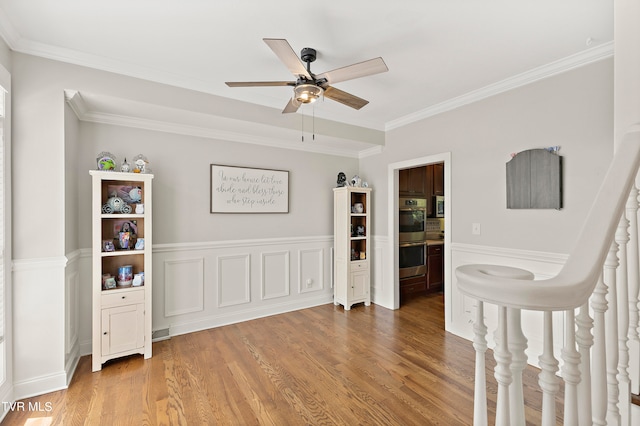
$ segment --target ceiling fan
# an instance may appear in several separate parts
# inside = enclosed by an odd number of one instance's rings
[[[306,47],[302,49],[300,59],[296,54],[286,39],[263,38],[265,42],[292,73],[296,77],[296,81],[231,82],[225,82],[230,87],[286,86],[293,87],[294,93],[282,113],[295,113],[302,104],[315,102],[321,96],[328,98],[358,110],[365,106],[369,101],[335,88],[331,84],[389,71],[386,65],[381,57],[354,64],[316,75],[310,71],[310,64],[316,60],[316,49]]]

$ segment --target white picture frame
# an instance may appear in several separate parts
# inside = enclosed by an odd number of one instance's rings
[[[289,213],[289,171],[269,169],[253,168],[211,164],[210,169],[210,213]]]

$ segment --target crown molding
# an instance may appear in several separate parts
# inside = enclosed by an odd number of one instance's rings
[[[525,72],[451,99],[397,119],[387,122],[385,126],[385,132],[446,112],[525,85],[587,65],[614,56],[614,42],[612,41],[548,64]]]
[[[378,145],[367,149],[360,151],[359,152],[358,158],[360,159],[368,157],[382,153],[384,149],[384,146]]]
[[[343,149],[312,143],[292,142],[285,142],[292,139],[293,131],[282,129],[283,138],[266,137],[248,133],[164,121],[95,111],[91,111],[87,106],[80,92],[72,90],[65,90],[65,99],[80,121],[112,125],[191,136],[264,146],[346,157],[355,158],[360,158],[362,151],[354,149]]]
[[[65,99],[76,115],[81,121],[84,121],[84,117],[87,115],[87,111],[86,104],[84,100],[79,92],[74,90],[65,90],[64,93]]]

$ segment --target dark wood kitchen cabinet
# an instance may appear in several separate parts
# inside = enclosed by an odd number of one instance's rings
[[[435,215],[432,199],[433,196],[444,196],[444,163],[438,163],[414,168],[399,170],[399,196],[404,197],[427,198],[427,216],[432,217]]]
[[[435,245],[429,245],[427,249],[427,292],[433,292],[442,291],[444,280],[444,244],[437,244]]]
[[[430,166],[432,168],[433,178],[433,194],[431,195],[438,196],[444,196],[444,163],[437,163]]]
[[[424,166],[414,168],[399,170],[399,192],[400,196],[420,198],[424,198],[428,195],[426,192],[426,174],[427,168]]]
[[[401,301],[409,297],[417,295],[425,295],[427,287],[426,284],[426,276],[425,275],[421,276],[401,279],[399,288],[400,292],[400,297]]]

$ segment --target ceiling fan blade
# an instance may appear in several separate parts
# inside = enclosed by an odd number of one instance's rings
[[[324,92],[325,97],[338,102],[355,109],[358,110],[360,109],[369,103],[369,101],[335,88],[331,86],[326,86]]]
[[[303,76],[311,81],[312,78],[305,66],[305,65],[294,51],[286,39],[278,39],[264,38],[263,40],[272,50],[285,65],[289,69],[291,73],[297,76]]]
[[[372,59],[340,68],[320,74],[315,77],[319,80],[325,78],[329,84],[340,82],[389,71],[382,57]]]
[[[230,87],[250,87],[271,86],[295,86],[296,82],[280,81],[263,81],[261,82],[225,82],[226,85]]]
[[[288,113],[295,113],[298,109],[300,107],[300,103],[298,102],[293,98],[291,98],[286,106],[282,112],[283,114]]]

